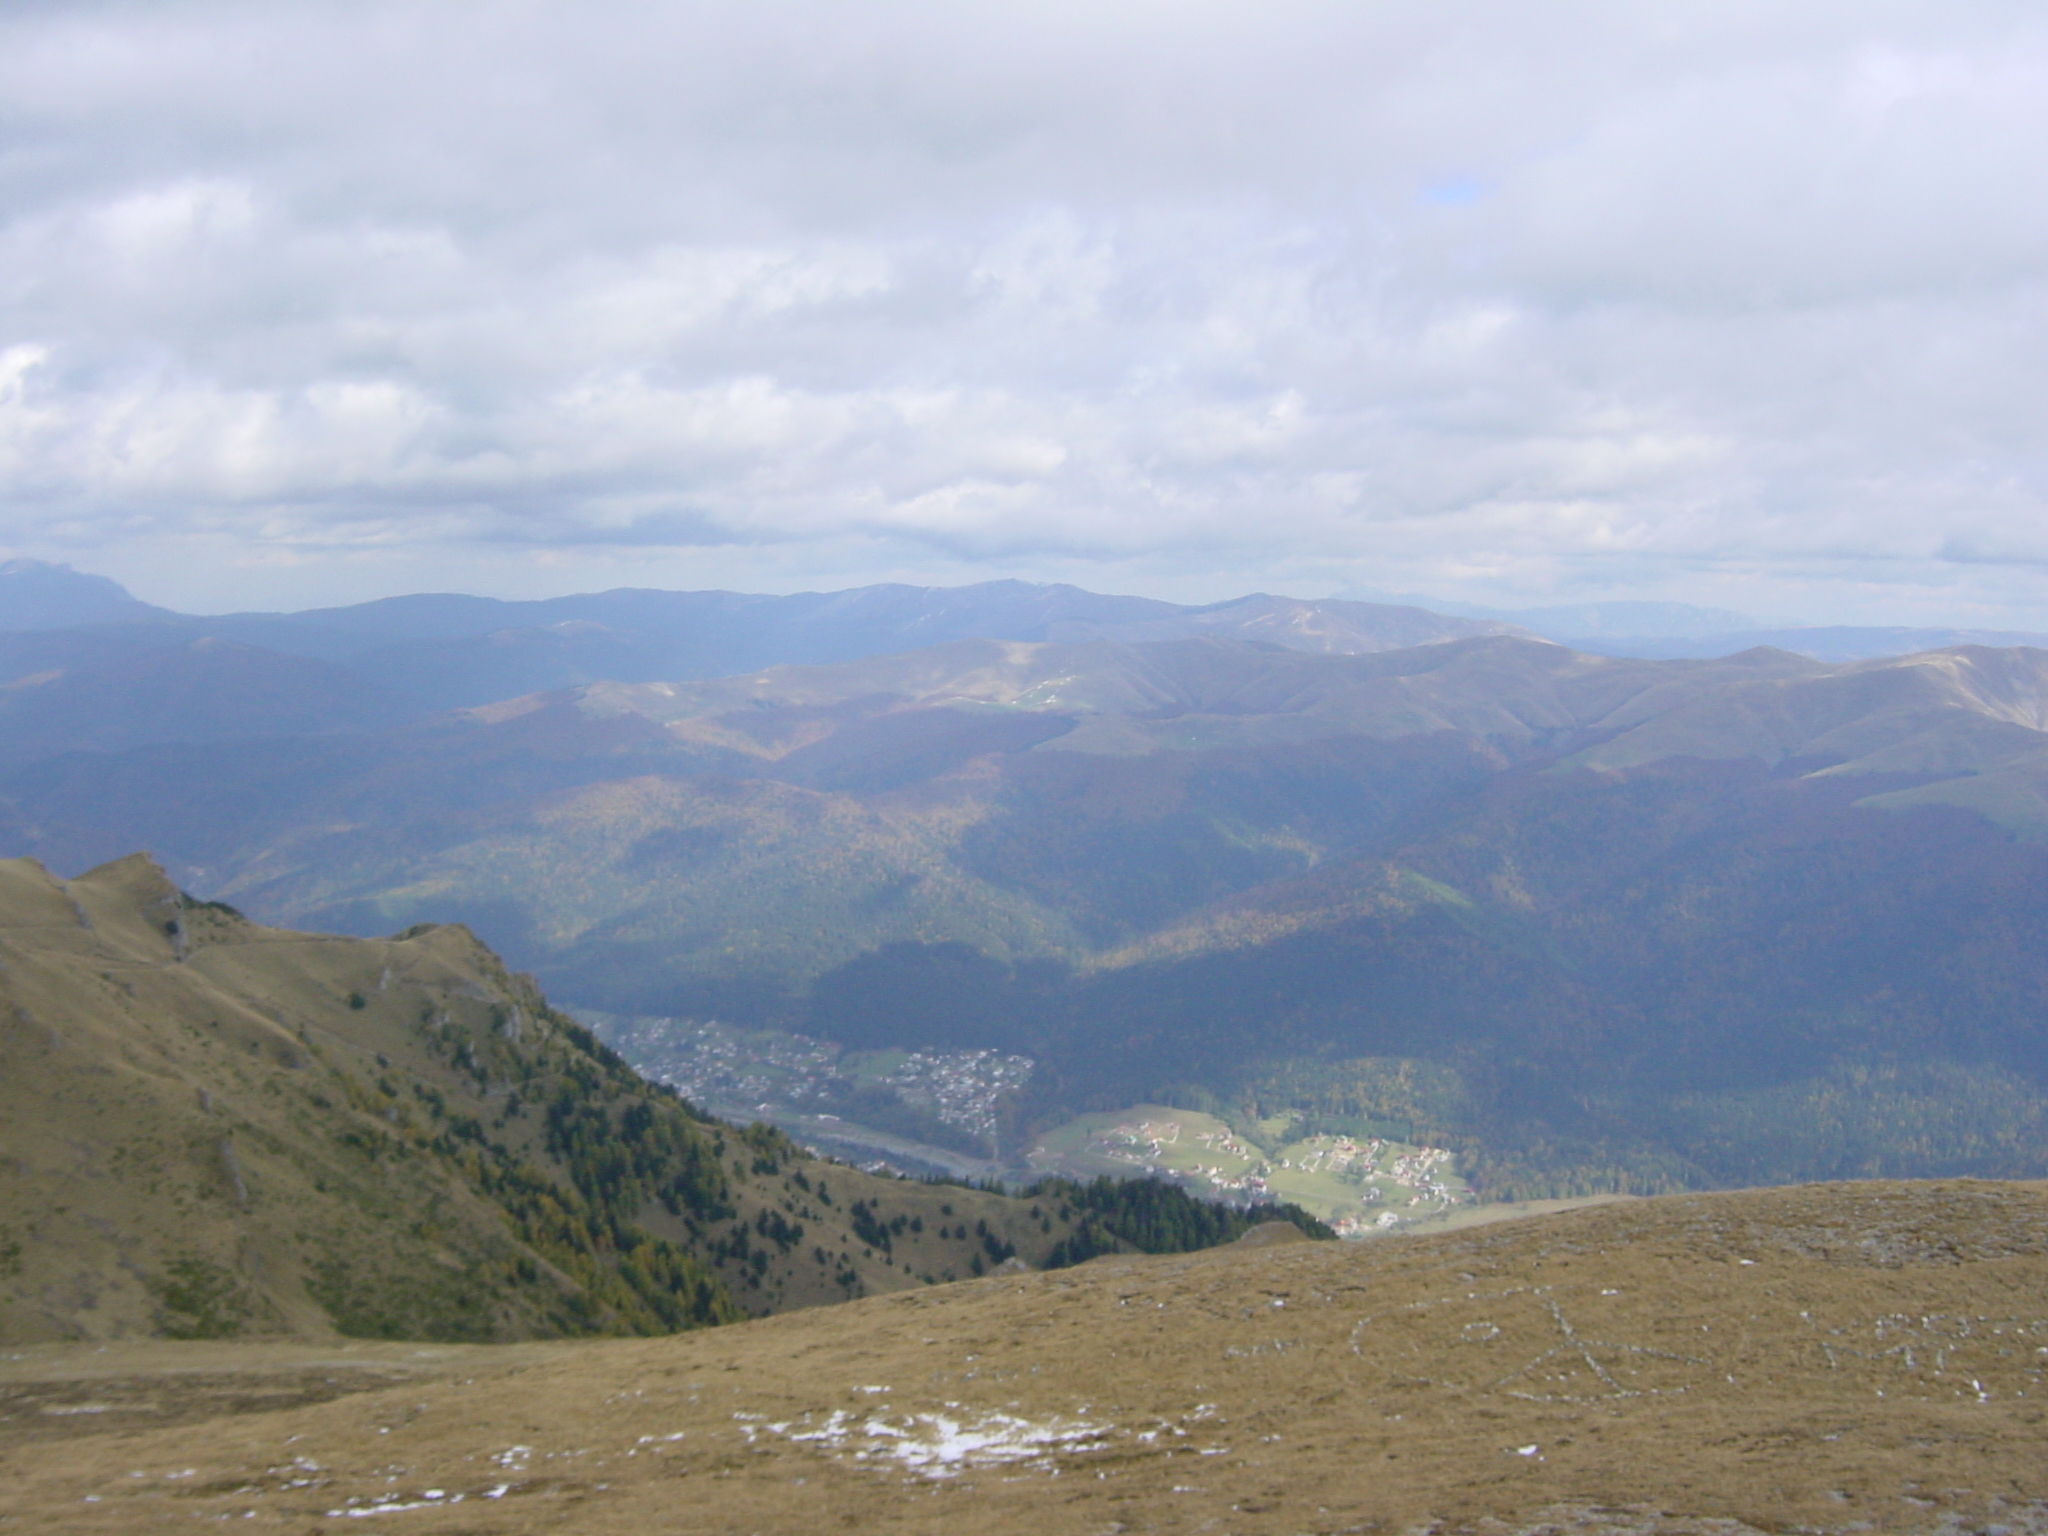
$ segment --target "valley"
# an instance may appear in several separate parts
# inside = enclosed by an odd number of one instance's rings
[[[1305,1209],[1343,1236],[1361,1236],[1432,1223],[1475,1199],[1449,1151],[1369,1134],[1310,1131],[1307,1114],[1293,1108],[1238,1129],[1202,1111],[1143,1104],[1082,1115],[1026,1138],[1016,1115],[1036,1065],[1030,1058],[991,1051],[850,1050],[828,1041],[771,1030],[744,1030],[716,1023],[586,1013],[594,1031],[639,1071],[722,1119],[767,1121],[810,1149],[876,1172],[1005,1181],[1021,1188],[1047,1176],[1082,1181],[1103,1176],[1162,1178],[1203,1199],[1244,1205],[1279,1200]]]
[[[2048,202],[2048,0],[1886,3],[832,0],[0,0],[0,1536],[2048,1536]]]
[[[811,1148],[876,1171],[985,1180],[1003,1176],[1008,1166],[998,1153],[998,1126],[1034,1067],[1030,1058],[991,1051],[851,1050],[828,1041],[770,1029],[746,1030],[709,1021],[624,1017],[585,1010],[581,1017],[646,1078],[669,1086],[709,1113],[734,1122],[766,1121]]]
[[[880,589],[773,600],[726,594],[610,593],[528,607],[431,597],[322,613],[21,631],[8,761],[0,762],[0,846],[71,872],[148,847],[180,885],[276,924],[368,937],[462,921],[580,1017],[691,1020],[751,1053],[745,1071],[710,1054],[675,1080],[726,1115],[765,1118],[848,1161],[976,1180],[1023,1169],[1023,1151],[1078,1119],[1164,1103],[1218,1119],[1240,1138],[1282,1113],[1304,1117],[1298,1138],[1254,1136],[1272,1172],[1295,1173],[1289,1140],[1334,1135],[1442,1150],[1477,1200],[1511,1203],[1828,1178],[2048,1174],[2042,995],[2048,971],[2048,651],[1970,645],[1842,663],[1761,647],[1713,658],[1650,660],[1579,652],[1496,623],[1440,624],[1417,609],[1255,598],[1194,612],[1059,588]],[[395,707],[366,669],[386,652],[391,666],[473,691]],[[588,671],[520,671],[531,657],[575,652]],[[648,1043],[640,1064],[682,1073],[676,1050]]]
[[[288,1530],[548,1531],[1437,1531],[1465,1536],[2048,1531],[2040,1469],[2048,1169],[2048,652],[1968,646],[1849,664],[1762,650],[1700,661],[1603,657],[1511,633],[1263,599],[1191,614],[1066,592],[1009,590],[904,603],[900,592],[756,609],[607,595],[598,608],[692,613],[703,676],[670,671],[683,643],[562,629],[480,637],[441,599],[197,635],[161,614],[15,636],[0,803],[0,1225],[0,1526],[116,1534],[218,1520]],[[561,686],[447,705],[540,675]]]

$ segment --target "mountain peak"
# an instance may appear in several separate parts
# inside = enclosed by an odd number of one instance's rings
[[[110,578],[79,572],[67,564],[18,557],[0,563],[0,631],[24,631],[68,628],[92,624],[126,622],[165,615],[168,611],[140,601]]]

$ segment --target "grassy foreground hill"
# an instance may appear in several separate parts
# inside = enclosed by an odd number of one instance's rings
[[[973,1275],[1014,1256],[1029,1264],[1118,1248],[1227,1239],[1254,1219],[1162,1195],[1054,1188],[1032,1199],[873,1177],[813,1158],[773,1130],[714,1124],[634,1073],[459,926],[420,927],[386,940],[345,939],[258,927],[227,907],[186,898],[150,860],[135,855],[63,883],[29,860],[0,861],[0,1341],[304,1335],[488,1340],[666,1331]]]
[[[379,1353],[201,1344],[29,1349],[0,1362],[0,1511],[22,1529],[151,1534],[217,1520],[251,1530],[389,1529],[451,1535],[873,1531],[954,1536],[1055,1532],[1468,1533],[1472,1536],[1751,1536],[1758,1532],[2037,1533],[2048,1529],[2048,1187],[1941,1183],[1840,1185],[1638,1201],[1450,1234],[1359,1244],[1238,1245],[1189,1256],[1108,1259],[1056,1273],[1003,1276],[668,1339]]]

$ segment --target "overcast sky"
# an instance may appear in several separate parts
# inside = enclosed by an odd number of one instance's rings
[[[1612,598],[1680,598],[1772,617],[2048,627],[2048,18],[2039,4],[1703,0],[1600,3],[748,0],[744,3],[12,3],[0,28],[0,552],[69,561],[184,609],[303,606],[427,588],[530,596],[627,584],[773,590],[1016,576],[1188,599],[1377,588],[1513,605]]]

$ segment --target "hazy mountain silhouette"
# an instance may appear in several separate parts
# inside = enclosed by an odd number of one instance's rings
[[[362,711],[421,715],[600,681],[647,682],[727,676],[777,664],[828,664],[968,639],[1161,639],[1195,634],[1237,637],[1311,651],[1367,652],[1504,631],[1504,627],[1401,608],[1256,597],[1194,608],[1142,598],[1103,596],[1067,586],[1002,581],[951,589],[893,585],[787,597],[626,589],[524,603],[440,593],[288,614],[177,615],[136,603],[111,582],[29,562],[23,568],[12,586],[0,578],[0,605],[19,586],[17,634],[0,639],[0,684],[216,641],[343,669],[363,694]],[[213,686],[215,727],[156,734],[157,739],[292,732],[301,726],[260,687],[246,697],[224,676]],[[24,731],[13,755],[30,757],[44,750],[41,738]],[[68,606],[34,597],[45,589],[82,593]],[[57,733],[55,751],[92,732],[75,725]],[[218,730],[219,719],[240,712],[234,729]]]
[[[1775,628],[1750,628],[1675,635],[1632,635],[1621,631],[1560,638],[1579,649],[1601,654],[1653,658],[1713,657],[1756,646],[1776,647],[1827,662],[1873,659],[1964,645],[2004,648],[2048,646],[2048,632],[1971,629],[1944,627],[1807,626]]]
[[[110,578],[77,572],[68,565],[29,559],[12,559],[0,563],[0,631],[28,631],[65,628],[94,624],[123,623],[171,616],[169,611],[138,601]]]

